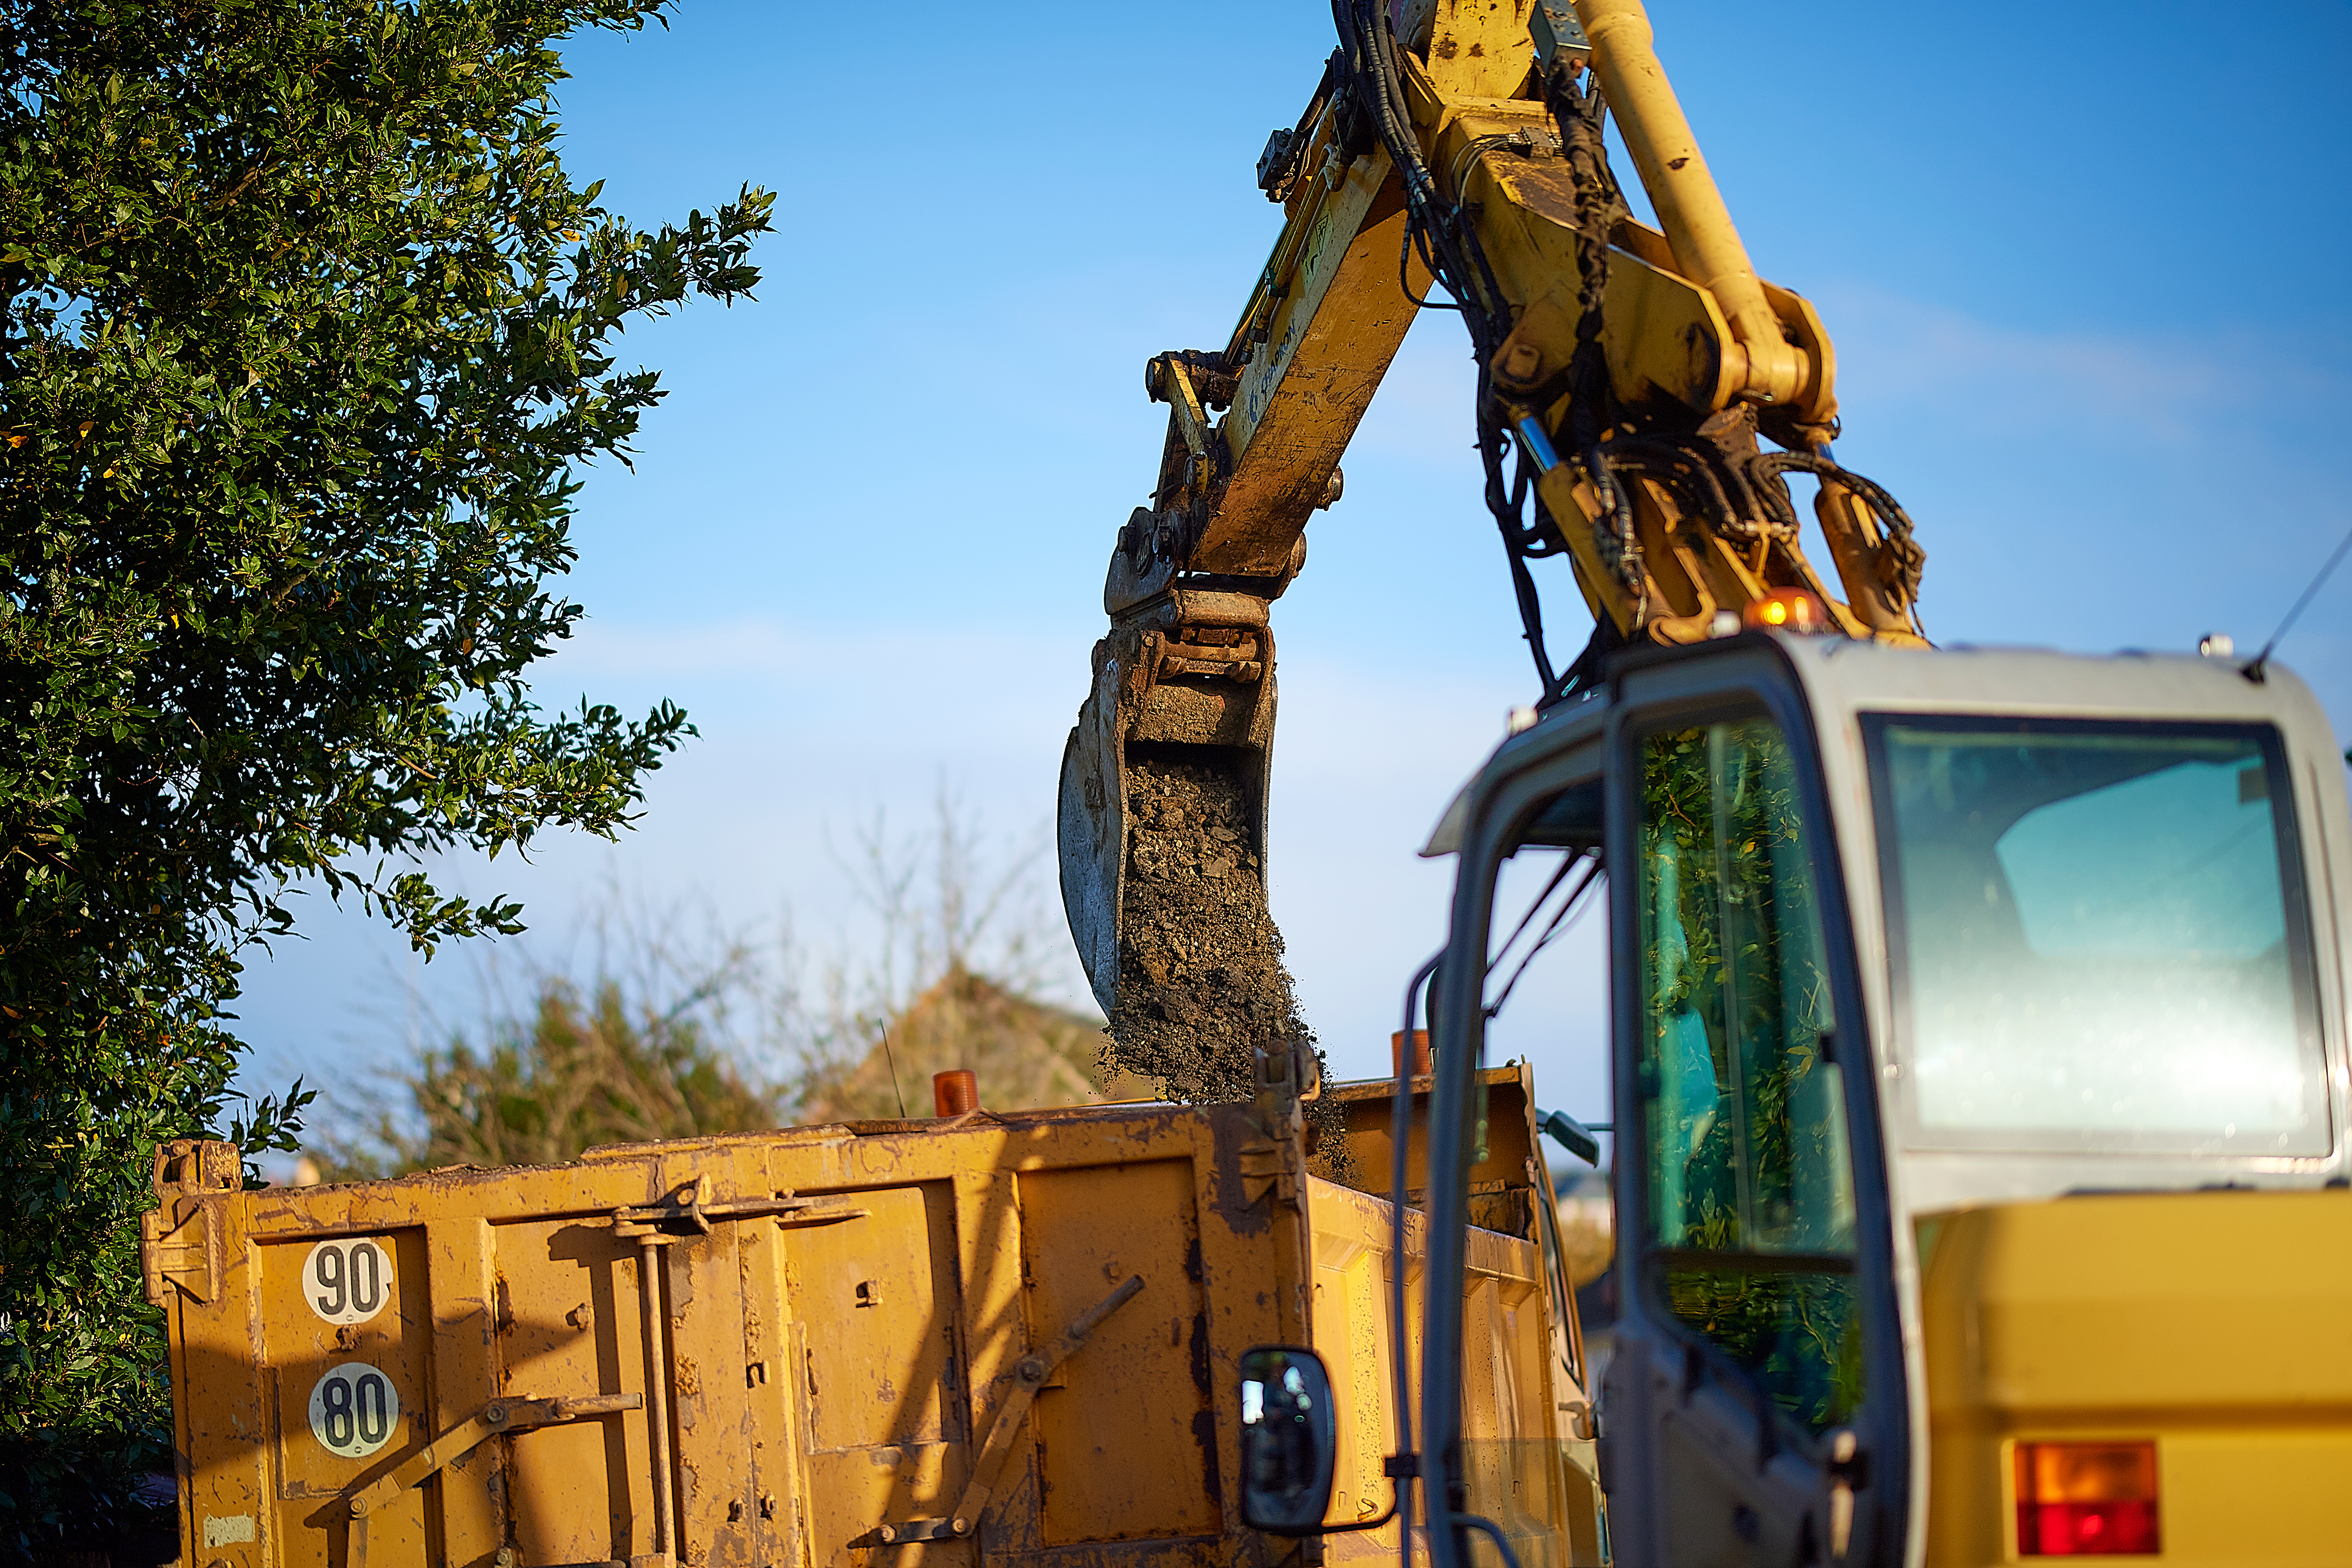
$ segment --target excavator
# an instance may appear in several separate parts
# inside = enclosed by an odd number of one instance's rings
[[[1445,947],[1408,987],[1401,1042],[1428,1016],[1427,1288],[1410,1332],[1400,1291],[1389,1332],[1418,1355],[1419,1394],[1387,1459],[1406,1553],[1443,1568],[1572,1560],[1490,1503],[1498,1466],[1462,1423],[1482,1351],[1463,1321],[1488,1050],[1527,959],[1587,903],[1606,911],[1620,1312],[1597,1413],[1607,1556],[1636,1565],[1989,1564],[2069,1555],[2234,1565],[2347,1562],[2343,1484],[2352,1465],[2352,1060],[2346,1036],[2352,841],[2340,750],[2310,692],[2284,669],[2210,637],[2195,653],[2096,656],[1930,646],[1917,612],[1925,555],[1895,497],[1839,463],[1835,349],[1811,303],[1758,275],[1661,65],[1639,0],[1334,0],[1339,44],[1298,121],[1268,140],[1256,183],[1286,219],[1223,346],[1154,356],[1146,388],[1169,418],[1152,497],[1118,530],[1090,689],[1064,758],[1057,813],[1062,889],[1077,952],[1109,1015],[1204,1016],[1158,993],[1217,978],[1165,958],[1214,942],[1231,909],[1173,897],[1160,870],[1214,819],[1223,864],[1262,869],[1276,689],[1271,607],[1304,566],[1306,528],[1341,495],[1340,457],[1419,311],[1457,312],[1479,365],[1474,414],[1485,480],[1537,679],[1507,737],[1448,807],[1425,852],[1457,860]],[[1354,1527],[1324,1509],[1331,1481],[1329,1370],[1312,1348],[1271,1345],[1244,1359],[1245,1514],[1314,1542]],[[1544,615],[1560,559],[1594,630],[1580,653],[1556,658]],[[1608,157],[1613,122],[1657,223],[1635,221]],[[1169,779],[1227,803],[1223,815],[1163,810]],[[1591,1132],[1559,1115],[1549,1124],[1591,1157]]]

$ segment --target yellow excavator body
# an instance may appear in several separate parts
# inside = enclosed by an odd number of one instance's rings
[[[1990,1568],[2034,1552],[2044,1509],[2054,1531],[2103,1505],[2109,1514],[2141,1504],[2157,1550],[2128,1554],[2182,1563],[2312,1568],[2345,1561],[2343,1481],[2352,1461],[2352,1189],[2308,1191],[2096,1194],[1969,1209],[1919,1220],[1925,1359],[1931,1439],[1927,1561],[1935,1568]]]

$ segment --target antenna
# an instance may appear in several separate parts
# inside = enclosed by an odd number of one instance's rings
[[[2249,680],[2260,685],[2265,678],[2267,661],[2284,635],[2352,548],[2352,530],[2348,532],[2294,603],[2262,651],[2240,672]]]
[[[901,1120],[908,1119],[902,1091],[896,1074],[895,1054],[890,1046],[888,1027],[886,1023],[881,1031],[882,1042]]]

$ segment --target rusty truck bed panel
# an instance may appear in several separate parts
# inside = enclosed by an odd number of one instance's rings
[[[947,1568],[980,1559],[1017,1568],[1264,1564],[1287,1553],[1239,1521],[1234,1359],[1255,1343],[1317,1343],[1335,1366],[1345,1432],[1335,1522],[1378,1512],[1394,1431],[1388,1382],[1389,1204],[1307,1175],[1298,1137],[1267,1136],[1249,1107],[1146,1106],[781,1132],[598,1150],[565,1166],[447,1171],[358,1186],[235,1192],[203,1145],[158,1167],[162,1211],[150,1218],[147,1270],[169,1313],[188,1568],[536,1568],[621,1563],[646,1568]],[[1470,1430],[1497,1454],[1478,1504],[1511,1524],[1528,1568],[1596,1560],[1572,1549],[1576,1472],[1553,1433],[1573,1370],[1535,1240],[1480,1235],[1469,1286],[1490,1329]],[[1394,1546],[1393,1528],[1331,1540],[1349,1556]],[[1089,1313],[1100,1322],[1058,1363],[1048,1353]]]

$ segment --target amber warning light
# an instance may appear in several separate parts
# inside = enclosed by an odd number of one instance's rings
[[[1742,607],[1741,622],[1750,630],[1780,630],[1808,633],[1831,631],[1832,625],[1822,600],[1802,588],[1781,588],[1768,592]]]
[[[968,1068],[934,1072],[933,1079],[936,1115],[940,1118],[950,1118],[969,1113],[979,1108],[979,1100],[976,1073]]]
[[[2156,1445],[2151,1441],[2129,1442],[2019,1442],[2014,1448],[2018,1545],[2020,1556],[2154,1554],[2160,1551]]]

